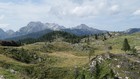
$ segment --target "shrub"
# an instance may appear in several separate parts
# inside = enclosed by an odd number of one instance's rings
[[[22,49],[18,50],[20,49],[10,49],[5,51],[8,51],[5,53],[3,53],[10,57],[22,62],[29,63],[35,63],[38,59],[39,58],[37,54],[33,52],[30,52],[26,50]]]

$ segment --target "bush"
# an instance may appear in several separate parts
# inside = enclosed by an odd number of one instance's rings
[[[0,41],[0,45],[5,46],[20,46],[21,44],[14,41]]]
[[[111,50],[112,50],[112,46],[109,46],[108,49]]]
[[[4,53],[8,56],[10,56],[10,57],[22,62],[29,63],[35,63],[38,59],[39,58],[37,54],[33,52],[30,52],[26,50],[22,49],[19,50],[15,49],[10,49],[6,51],[8,52]]]
[[[136,51],[135,47],[132,47],[130,52],[131,52],[132,55],[138,55],[137,50]]]

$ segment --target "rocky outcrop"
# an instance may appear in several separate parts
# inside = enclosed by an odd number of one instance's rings
[[[112,73],[106,71],[112,70],[114,74],[114,77],[118,77],[120,79],[140,79],[140,70],[139,72],[140,68],[140,63],[136,61],[140,61],[140,60],[138,57],[137,60],[136,59],[135,61],[136,57],[127,55],[125,54],[119,54],[115,55],[117,54],[106,53],[106,54],[99,55],[92,59],[90,64],[90,68],[92,68],[92,67],[96,70],[97,65],[98,63],[101,69],[102,69],[106,68],[107,70],[105,71],[104,69],[103,72],[107,72],[101,75],[111,74]],[[99,72],[102,73],[102,70]],[[111,77],[109,76],[108,76],[106,77]]]
[[[0,79],[5,79],[3,75],[0,75]]]

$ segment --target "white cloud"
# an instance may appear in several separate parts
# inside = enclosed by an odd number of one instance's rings
[[[119,13],[120,9],[119,10],[119,5],[114,5],[110,7],[110,10],[111,14],[115,14]]]
[[[107,17],[109,13],[109,15],[112,14],[110,15],[116,14],[120,12],[120,6],[117,4],[109,3],[109,1],[107,0],[84,0],[86,1],[82,3],[84,4],[79,5],[72,9],[71,13],[74,15],[75,14],[77,16],[81,17],[82,16],[83,17],[94,16],[107,15]]]
[[[135,15],[140,15],[140,9],[138,10],[137,10],[132,14]]]
[[[5,16],[4,15],[0,15],[0,20],[4,19]]]
[[[42,21],[42,17],[43,19],[48,16],[48,14],[50,7],[48,5],[44,4],[41,5],[40,3],[40,5],[31,3],[30,2],[20,3],[21,4],[15,3],[10,2],[8,3],[0,3],[0,15],[1,15],[0,17],[1,23],[5,23],[0,25],[3,27],[6,26],[10,29],[11,28],[15,30],[18,30],[19,27],[25,26],[28,22],[33,21]],[[8,27],[7,24],[8,24],[12,25]],[[5,15],[2,15],[3,14]],[[4,17],[5,16],[7,17]],[[4,20],[1,20],[2,19]]]
[[[0,8],[1,8],[0,12],[3,12],[9,16],[13,16],[14,18],[14,16],[21,19],[26,20],[33,19],[31,20],[37,19],[41,17],[42,14],[43,16],[46,12],[46,15],[49,10],[49,6],[45,5],[37,5],[30,3],[26,2],[28,3],[19,4],[13,3],[0,3],[1,4]]]
[[[93,21],[98,25],[102,24],[108,26],[115,25],[115,22],[118,26],[124,20],[129,20],[125,18],[129,18],[130,21],[132,19],[128,17],[133,14],[132,13],[132,12],[140,7],[139,3],[140,1],[140,0],[24,0],[21,2],[13,2],[9,0],[9,2],[3,3],[0,0],[0,19],[1,23],[6,24],[10,24],[10,26],[6,26],[9,28],[16,29],[20,27],[25,26],[28,22],[33,21],[53,22],[66,26],[71,26],[76,25],[80,23],[91,24],[93,23]],[[134,12],[133,15],[140,15],[140,10],[138,10]],[[131,24],[127,23],[127,24],[131,25],[132,23]],[[132,18],[135,19],[136,17]],[[116,16],[111,16],[114,15]],[[139,18],[138,16],[137,19]],[[3,15],[4,13],[4,17]]]
[[[92,16],[98,14],[98,13],[97,9],[93,6],[77,6],[79,7],[75,7],[72,11],[71,13],[75,15],[83,17],[84,16]]]

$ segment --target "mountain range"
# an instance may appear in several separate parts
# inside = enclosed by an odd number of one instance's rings
[[[6,32],[1,29],[0,30],[0,39],[11,39],[15,38],[13,39],[20,38],[22,39],[27,38],[37,38],[49,32],[54,31],[63,31],[71,33],[77,35],[84,35],[95,34],[102,33],[106,32],[106,31],[95,29],[84,24],[82,24],[72,28],[67,28],[63,26],[59,25],[55,23],[47,23],[35,22],[31,22],[29,23],[25,26],[21,28],[17,31],[15,32],[11,30],[6,31]]]
[[[81,24],[75,27],[71,28],[67,28],[58,24],[54,23],[44,23],[37,21],[39,22],[30,22],[25,26],[21,28],[17,31],[15,32],[12,30],[5,31],[2,29],[0,29],[0,39],[17,39],[17,40],[21,39],[30,38],[37,38],[44,35],[44,34],[54,31],[63,31],[77,35],[82,36],[80,35],[85,35],[98,34],[107,32],[107,31],[96,29],[88,26],[84,24]],[[125,31],[124,32],[129,34],[137,32],[140,32],[140,28],[133,28],[129,29]]]

